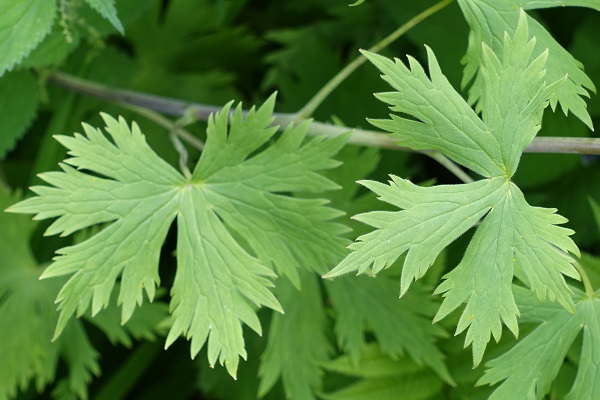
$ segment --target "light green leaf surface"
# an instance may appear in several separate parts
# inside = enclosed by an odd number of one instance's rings
[[[56,2],[52,0],[0,0],[0,77],[7,71],[10,70],[36,47],[51,30],[56,14]]]
[[[3,75],[0,80],[0,159],[4,158],[7,152],[11,150],[15,145],[16,141],[22,137],[34,119],[38,105],[38,91],[36,81],[32,74],[27,71],[16,71]]]
[[[344,277],[325,283],[336,313],[335,329],[340,347],[355,363],[363,362],[359,358],[367,346],[366,333],[372,333],[383,353],[393,358],[407,355],[420,364],[426,365],[432,369],[445,381],[453,382],[444,362],[444,356],[435,343],[440,338],[446,335],[443,329],[430,323],[436,307],[430,294],[419,288],[411,291],[399,301],[397,297],[397,283],[393,280],[384,276],[378,279]]]
[[[534,291],[540,301],[556,300],[571,312],[575,309],[564,275],[577,279],[579,275],[573,266],[570,254],[579,255],[579,249],[569,237],[574,232],[559,226],[567,221],[553,210],[530,206],[519,189],[510,180],[516,169],[522,152],[538,131],[543,109],[563,81],[546,84],[544,78],[545,55],[533,57],[534,39],[529,40],[527,18],[522,11],[514,37],[505,36],[501,60],[484,44],[482,83],[486,94],[481,103],[484,108],[481,120],[449,85],[440,70],[433,52],[429,50],[429,78],[415,59],[409,59],[410,68],[377,55],[365,53],[397,91],[378,95],[395,111],[417,120],[393,115],[390,120],[376,120],[374,124],[387,130],[404,145],[421,150],[434,149],[487,178],[469,184],[422,187],[393,175],[389,185],[369,181],[361,183],[378,195],[380,200],[398,207],[400,211],[366,213],[354,217],[377,229],[360,237],[350,247],[353,251],[325,277],[331,277],[350,272],[375,274],[391,265],[403,254],[407,253],[401,276],[401,296],[413,282],[424,275],[444,248],[481,221],[459,265],[445,276],[435,293],[444,295],[444,300],[434,320],[439,320],[466,303],[455,333],[466,331],[465,345],[472,344],[474,364],[479,365],[491,336],[500,340],[503,323],[517,336],[519,311],[513,298],[511,283],[515,275]]]
[[[427,48],[431,79],[420,64],[413,58],[408,56],[409,68],[397,59],[393,62],[379,55],[363,51],[364,55],[383,73],[382,77],[397,91],[376,94],[377,98],[390,105],[390,110],[410,115],[412,119],[392,114],[390,120],[370,120],[372,124],[382,129],[393,133],[399,144],[418,150],[438,150],[457,162],[485,177],[495,176],[502,173],[500,147],[492,134],[471,108],[454,89],[443,74],[432,50]]]
[[[459,0],[459,4],[470,27],[469,44],[466,55],[463,60],[465,67],[463,78],[463,87],[474,79],[470,90],[469,101],[474,104],[481,99],[485,92],[482,75],[478,71],[483,58],[482,42],[489,47],[498,55],[502,53],[503,37],[506,31],[510,36],[514,35],[517,22],[522,14],[521,7],[527,9],[571,5],[592,7],[599,10],[600,6],[597,1],[533,1],[501,0]],[[548,58],[545,65],[547,72],[545,78],[547,82],[553,82],[568,76],[566,82],[558,88],[550,100],[553,109],[560,103],[565,114],[570,111],[591,128],[593,123],[586,109],[586,103],[582,97],[589,97],[588,90],[595,92],[595,86],[588,76],[584,73],[582,64],[578,61],[552,37],[544,27],[534,19],[527,15],[528,23],[531,35],[536,38],[533,54],[536,57],[549,50]]]
[[[600,396],[600,382],[597,378],[600,370],[596,361],[600,355],[600,302],[597,291],[594,298],[589,298],[576,289],[574,299],[579,299],[576,306],[577,310],[575,314],[549,303],[541,314],[538,310],[539,305],[535,298],[524,288],[516,287],[514,289],[518,304],[527,320],[541,323],[534,331],[520,341],[508,352],[486,364],[487,369],[483,377],[479,380],[478,385],[488,384],[493,385],[502,382],[489,399],[516,398],[530,400],[542,399],[549,392],[551,383],[556,377],[568,351],[579,332],[583,329],[583,345],[575,382],[565,398],[569,400],[582,399],[594,399]]]
[[[252,110],[243,120],[240,106],[230,115],[229,105],[209,121],[206,147],[191,178],[187,179],[154,153],[137,126],[103,115],[112,143],[101,130],[84,125],[85,135],[56,137],[73,156],[60,165],[63,171],[42,174],[41,178],[51,185],[31,188],[38,195],[9,208],[11,212],[36,213],[36,219],[57,218],[45,233],[66,235],[97,223],[110,223],[107,227],[84,242],[59,250],[54,262],[43,274],[44,278],[72,275],[58,295],[60,315],[56,331],[57,337],[73,315],[81,316],[91,306],[92,316],[107,307],[116,281],[120,277],[118,303],[122,308],[122,322],[128,321],[146,294],[152,302],[159,282],[158,261],[162,244],[173,220],[177,218],[177,271],[171,293],[172,326],[167,338],[167,347],[181,335],[191,340],[191,353],[194,357],[208,339],[208,358],[211,366],[220,361],[234,377],[240,357],[245,357],[242,322],[260,334],[261,327],[254,307],[263,305],[276,310],[282,309],[270,289],[275,270],[292,278],[298,278],[298,269],[322,270],[344,240],[336,235],[345,232],[345,227],[331,221],[340,213],[323,205],[324,201],[289,197],[288,192],[304,190],[322,191],[336,186],[315,172],[338,164],[330,159],[344,143],[344,137],[328,140],[315,138],[303,144],[307,125],[287,129],[271,147],[259,151],[277,130],[270,127],[274,100],[272,96],[258,111]],[[298,253],[311,256],[296,257]]]
[[[315,392],[321,389],[323,372],[319,365],[327,360],[332,350],[332,346],[327,335],[328,322],[322,303],[322,298],[317,275],[305,272],[301,276],[302,289],[298,291],[287,279],[279,280],[277,286],[276,293],[286,314],[274,314],[270,326],[267,347],[263,354],[259,371],[260,381],[258,396],[263,397],[281,378],[287,399],[296,400],[309,400],[316,399]]]
[[[512,0],[514,3],[519,5],[525,9],[535,9],[555,7],[564,7],[568,6],[579,7],[585,7],[594,9],[600,12],[600,1],[596,0],[532,0],[520,1]]]
[[[116,28],[119,33],[124,34],[124,29],[117,15],[117,11],[114,4],[116,2],[113,0],[85,0],[86,3],[95,10],[107,20]]]

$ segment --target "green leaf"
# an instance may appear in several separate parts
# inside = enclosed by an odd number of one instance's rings
[[[34,77],[27,71],[16,71],[4,75],[0,79],[0,93],[9,94],[0,96],[0,126],[2,127],[0,131],[0,159],[4,158],[7,152],[11,150],[15,145],[16,141],[23,136],[35,117],[38,105],[38,96],[37,85]]]
[[[229,105],[209,121],[206,147],[191,177],[187,179],[154,153],[136,124],[130,128],[125,121],[103,115],[112,143],[100,130],[84,125],[85,135],[57,136],[72,157],[60,165],[63,171],[40,174],[51,186],[32,187],[38,195],[11,207],[8,211],[38,214],[35,219],[58,218],[46,231],[47,235],[58,234],[65,235],[96,224],[110,222],[106,228],[82,243],[60,249],[54,262],[43,274],[44,278],[72,275],[59,294],[57,300],[61,312],[55,335],[59,335],[72,315],[83,315],[90,305],[92,316],[107,307],[116,279],[120,277],[118,304],[122,306],[122,323],[129,320],[137,306],[142,304],[144,291],[152,302],[159,281],[158,266],[161,245],[173,220],[177,218],[177,271],[172,288],[171,310],[173,323],[167,338],[167,347],[182,334],[191,341],[191,353],[194,357],[208,339],[208,359],[212,366],[218,359],[234,377],[240,357],[246,357],[242,332],[242,321],[260,334],[261,328],[253,307],[263,305],[278,311],[282,309],[270,289],[273,269],[294,279],[298,277],[298,268],[322,271],[344,241],[339,235],[346,231],[344,227],[331,221],[340,213],[325,206],[322,200],[289,197],[287,193],[306,190],[319,191],[335,188],[334,184],[320,176],[316,171],[338,165],[330,159],[344,143],[344,136],[329,140],[315,138],[303,144],[308,125],[289,127],[273,145],[260,151],[277,130],[270,126],[274,95],[258,110],[251,110],[244,120],[240,106],[230,115]]]
[[[555,7],[564,7],[568,6],[579,7],[585,7],[594,9],[600,12],[600,3],[596,0],[533,0],[529,0],[518,2],[518,3],[514,0],[511,1],[515,4],[518,4],[525,9],[535,9]]]
[[[523,13],[521,6],[526,9],[569,5],[578,6],[586,6],[600,9],[596,1],[550,1],[482,0],[459,0],[459,4],[471,28],[469,38],[469,46],[463,60],[465,67],[463,78],[463,87],[475,78],[469,92],[469,101],[474,104],[484,96],[483,76],[477,72],[484,56],[481,44],[487,44],[497,55],[502,52],[502,36],[506,33],[513,37],[517,23]],[[568,75],[566,82],[557,89],[555,95],[549,99],[553,110],[559,101],[565,114],[570,111],[591,128],[593,123],[586,109],[586,104],[582,96],[589,97],[587,90],[595,91],[595,86],[588,76],[584,73],[582,64],[573,58],[571,54],[555,41],[545,28],[534,19],[527,15],[527,20],[531,33],[535,38],[533,54],[536,57],[549,50],[546,66],[546,80],[551,83]]]
[[[393,360],[387,356],[375,345],[368,345],[360,357],[361,361],[358,365],[347,356],[342,356],[325,364],[325,368],[331,371],[361,378],[363,378],[345,387],[329,393],[321,394],[322,398],[328,400],[394,400],[399,399],[416,400],[442,397],[441,389],[443,385],[442,381],[431,371],[416,364],[407,358]]]
[[[52,30],[36,48],[23,60],[22,65],[28,68],[38,68],[48,66],[56,66],[60,64],[76,49],[80,42],[80,35],[78,31],[74,29],[66,33],[60,23],[56,22]]]
[[[370,120],[372,124],[384,130],[392,132],[399,145],[410,147],[416,150],[439,150],[457,162],[485,177],[497,176],[503,173],[501,162],[501,150],[494,136],[471,108],[453,88],[441,71],[432,50],[427,48],[431,81],[427,76],[424,70],[415,59],[409,56],[409,69],[398,59],[393,62],[382,56],[363,51],[364,55],[383,73],[382,77],[396,90],[395,92],[379,93],[375,96],[382,101],[388,103],[393,111],[401,111],[412,116],[418,120],[392,115],[390,120]]]
[[[435,344],[437,339],[446,335],[443,329],[430,323],[436,308],[430,295],[422,290],[412,290],[398,302],[396,283],[385,276],[378,279],[345,277],[325,283],[336,313],[335,328],[341,349],[356,363],[360,361],[359,357],[367,345],[365,332],[372,332],[383,353],[393,358],[397,358],[406,354],[418,363],[428,365],[443,379],[448,382],[453,382],[444,362],[444,356]]]
[[[2,0],[0,3],[0,76],[11,69],[34,49],[44,38],[51,30],[55,18],[56,10],[56,2],[52,0]]]
[[[316,275],[305,272],[302,275],[302,288],[299,292],[288,280],[279,280],[276,291],[286,314],[274,314],[271,322],[267,347],[263,354],[259,371],[260,382],[258,396],[263,397],[274,385],[281,378],[287,398],[306,400],[316,399],[314,392],[321,389],[323,373],[318,365],[327,360],[333,348],[326,334],[327,330],[327,320],[322,303],[322,297]]]
[[[543,78],[546,55],[532,56],[535,40],[529,40],[526,15],[522,13],[513,39],[505,35],[501,61],[487,46],[483,47],[482,83],[484,89],[482,120],[478,117],[448,83],[440,70],[433,52],[428,49],[430,78],[414,59],[409,58],[410,70],[402,64],[367,52],[366,56],[384,73],[383,77],[398,91],[377,95],[391,106],[392,110],[416,119],[392,115],[390,120],[375,120],[374,124],[389,131],[401,144],[420,150],[438,150],[450,158],[487,178],[469,184],[422,187],[393,175],[389,185],[370,181],[360,182],[378,195],[380,200],[398,207],[401,211],[378,211],[354,216],[358,220],[377,229],[360,237],[350,247],[353,251],[325,277],[331,277],[350,272],[375,274],[391,266],[402,254],[407,253],[402,271],[400,293],[404,295],[412,282],[425,274],[442,250],[461,235],[481,221],[459,265],[447,274],[434,293],[444,295],[444,300],[434,320],[440,320],[466,302],[456,333],[467,331],[465,345],[472,344],[474,364],[479,365],[492,334],[497,342],[501,336],[503,323],[517,336],[519,311],[512,295],[511,284],[515,275],[533,290],[541,302],[548,297],[574,312],[574,303],[563,275],[578,279],[570,253],[578,255],[579,249],[569,237],[573,232],[557,225],[567,222],[553,210],[530,206],[517,186],[511,181],[522,152],[538,131],[543,109],[563,79],[547,85]]]
[[[566,397],[568,400],[597,398],[600,393],[600,384],[596,378],[599,372],[597,361],[600,347],[600,299],[596,298],[598,291],[592,299],[575,289],[575,298],[581,299],[576,304],[577,312],[574,314],[549,303],[542,314],[538,311],[539,305],[525,288],[514,287],[518,305],[523,305],[523,317],[541,324],[535,330],[516,344],[511,350],[486,364],[487,369],[483,377],[479,380],[478,385],[488,384],[493,385],[502,381],[489,399],[517,398],[530,400],[541,399],[550,389],[550,385],[555,378],[571,345],[580,331],[583,329],[583,346],[575,382]],[[533,315],[529,316],[529,309]]]
[[[113,25],[117,31],[123,35],[124,33],[124,29],[117,15],[117,11],[114,4],[116,2],[113,0],[85,0],[86,3],[95,10]]]

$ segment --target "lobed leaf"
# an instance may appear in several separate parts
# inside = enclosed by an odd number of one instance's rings
[[[242,322],[260,334],[261,328],[254,307],[266,306],[281,312],[281,307],[270,289],[275,270],[292,278],[298,277],[298,269],[323,270],[345,241],[339,236],[346,228],[330,221],[340,215],[320,200],[289,197],[288,193],[312,188],[317,191],[335,188],[317,172],[338,164],[330,159],[344,143],[345,137],[327,140],[318,137],[303,143],[307,126],[289,127],[272,149],[261,149],[274,135],[276,129],[269,127],[274,101],[273,96],[258,110],[251,110],[244,120],[240,107],[230,114],[228,105],[209,121],[206,147],[191,177],[187,179],[154,153],[137,126],[103,115],[110,141],[101,130],[84,125],[85,135],[56,137],[73,156],[61,164],[62,171],[40,174],[50,186],[33,187],[36,196],[10,207],[8,211],[36,214],[35,219],[57,218],[45,233],[65,235],[99,223],[107,224],[101,231],[83,242],[59,250],[54,261],[43,274],[43,278],[71,275],[57,297],[60,313],[55,335],[59,336],[73,315],[80,316],[91,306],[92,317],[108,306],[116,280],[121,279],[117,302],[122,308],[122,323],[128,321],[146,296],[152,301],[160,281],[158,263],[162,244],[173,220],[177,218],[177,270],[171,293],[172,325],[166,340],[167,347],[181,334],[191,340],[191,353],[194,357],[207,341],[209,363],[225,364],[230,374],[235,376],[240,356],[245,358]],[[307,254],[302,258],[296,257],[299,251]]]
[[[393,62],[385,57],[365,51],[361,52],[383,73],[382,77],[397,91],[376,94],[377,98],[390,105],[391,110],[415,118],[411,119],[392,114],[390,120],[369,120],[372,124],[391,133],[400,145],[419,150],[438,150],[453,160],[485,177],[495,176],[502,172],[500,150],[498,143],[483,123],[471,108],[454,89],[443,74],[432,50],[426,47],[429,61],[430,79],[419,63],[412,57],[408,57],[410,69],[397,59]]]
[[[569,237],[574,231],[558,226],[568,221],[553,210],[530,206],[519,189],[510,180],[516,170],[522,152],[538,131],[543,110],[565,80],[546,84],[544,70],[547,55],[534,56],[535,39],[529,39],[528,17],[522,11],[513,35],[504,37],[500,60],[484,43],[481,84],[485,91],[480,104],[483,109],[481,120],[443,76],[433,54],[429,48],[429,78],[415,59],[409,58],[410,69],[402,64],[370,53],[364,53],[383,73],[383,77],[398,91],[378,95],[394,111],[415,119],[392,115],[390,120],[375,120],[373,124],[388,131],[404,145],[420,150],[436,150],[487,178],[467,184],[423,187],[393,176],[388,185],[376,182],[362,182],[365,186],[378,195],[380,200],[398,207],[400,211],[379,211],[356,215],[356,219],[376,229],[360,237],[349,248],[354,251],[324,277],[332,277],[351,272],[375,274],[392,265],[402,254],[407,253],[401,273],[400,295],[404,295],[412,282],[425,274],[442,250],[466,231],[480,222],[461,262],[447,274],[434,293],[443,294],[444,300],[433,322],[438,321],[465,303],[455,334],[466,331],[465,345],[472,345],[474,366],[479,365],[490,338],[500,340],[503,323],[517,336],[519,310],[515,302],[511,284],[515,276],[527,284],[542,302],[548,297],[573,313],[575,306],[564,276],[579,279],[571,254],[579,255],[579,249]]]
[[[401,295],[407,291],[413,281],[422,277],[443,249],[478,222],[498,200],[505,190],[503,177],[461,185],[443,185],[431,187],[421,187],[401,178],[393,176],[388,185],[371,181],[361,182],[378,195],[379,199],[402,209],[402,211],[388,212],[379,211],[356,215],[354,218],[377,229],[360,237],[350,247],[353,251],[324,277],[333,277],[353,271],[373,275],[390,266],[403,254],[407,252],[401,277]]]
[[[575,298],[579,299],[576,306],[577,310],[575,314],[551,305],[547,305],[548,311],[537,320],[541,324],[506,353],[486,364],[487,369],[477,385],[493,385],[502,382],[495,390],[489,399],[503,399],[507,396],[531,400],[540,399],[550,391],[550,385],[556,377],[568,351],[579,332],[583,329],[583,345],[577,374],[572,387],[565,399],[594,399],[600,394],[600,386],[596,378],[599,372],[597,364],[594,360],[598,357],[598,340],[600,333],[599,317],[600,303],[597,297],[598,291],[592,299],[575,289]],[[530,308],[534,314],[538,306],[537,302],[524,288],[514,287],[514,291],[519,296],[519,306]]]

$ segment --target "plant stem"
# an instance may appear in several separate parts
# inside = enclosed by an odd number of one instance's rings
[[[453,162],[440,152],[434,151],[424,152],[424,154],[435,160],[447,169],[457,177],[464,183],[469,183],[474,182],[474,179],[470,176],[455,163]]]
[[[600,154],[600,140],[596,138],[568,137],[536,137],[527,148],[525,151],[533,153],[559,153],[582,154]]]
[[[296,120],[303,120],[310,117],[322,102],[351,74],[359,67],[366,62],[366,58],[360,55],[339,72],[316,93],[300,111],[296,115]],[[370,52],[378,52],[386,47],[393,42],[398,39],[415,26],[427,18],[449,5],[454,0],[442,0],[414,17],[383,39],[369,49]]]
[[[575,262],[574,265],[579,273],[581,277],[585,290],[587,296],[591,299],[594,297],[595,293],[588,276],[587,275],[584,268],[577,262]]]
[[[66,74],[57,72],[50,77],[50,81],[69,90],[90,96],[106,100],[135,105],[173,116],[183,116],[187,112],[191,111],[199,121],[206,121],[211,114],[220,111],[221,107],[188,102],[170,98],[121,89],[116,89]],[[352,131],[349,143],[373,147],[393,149],[405,151],[413,151],[405,147],[397,146],[389,135],[380,132],[339,126],[321,122],[313,121],[307,132],[311,135],[317,135],[336,136],[345,132]],[[600,138],[545,137],[536,137],[524,152],[532,152],[582,154],[600,155]],[[294,121],[298,122],[295,114],[283,113],[274,113],[274,124],[284,126]],[[243,111],[243,116],[248,112]],[[181,138],[187,141],[185,137]]]
[[[193,135],[187,131],[178,124],[173,122],[167,118],[156,112],[146,108],[125,104],[127,103],[116,103],[123,107],[143,116],[163,127],[169,130],[170,139],[179,155],[179,163],[180,169],[185,177],[189,179],[192,175],[187,165],[188,155],[187,151],[179,139],[181,137],[188,143],[199,150],[203,150],[204,146],[204,142],[198,139]]]

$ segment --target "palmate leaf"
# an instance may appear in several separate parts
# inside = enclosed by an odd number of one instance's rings
[[[486,364],[486,372],[477,384],[481,385],[486,384],[492,385],[502,382],[493,393],[490,399],[516,398],[530,400],[542,399],[549,392],[551,383],[556,377],[568,351],[580,331],[583,330],[583,345],[576,378],[570,391],[565,398],[569,400],[584,399],[594,399],[600,397],[600,382],[597,378],[600,371],[597,360],[600,355],[600,292],[596,292],[592,297],[588,296],[574,288],[574,298],[578,300],[574,314],[554,304],[548,304],[543,307],[523,287],[513,287],[516,300],[523,313],[522,318],[523,322],[540,324],[536,329],[520,341],[506,353]]]
[[[525,9],[532,9],[552,7],[577,6],[589,7],[600,11],[600,2],[592,0],[568,0],[564,1],[548,0],[459,0],[459,4],[470,27],[469,44],[466,55],[463,60],[465,67],[463,78],[463,87],[475,78],[470,90],[469,102],[474,103],[483,97],[484,90],[483,77],[478,73],[483,55],[481,43],[485,43],[498,55],[501,51],[504,33],[513,34],[519,18],[522,13],[521,7]],[[587,90],[596,91],[595,86],[589,77],[584,73],[582,64],[578,61],[551,36],[545,28],[534,19],[527,15],[527,19],[532,35],[538,40],[532,55],[537,56],[549,49],[549,54],[546,64],[547,73],[546,80],[552,82],[568,75],[566,82],[557,89],[555,95],[549,99],[553,109],[560,103],[566,115],[569,110],[591,128],[593,123],[586,109],[586,104],[582,96],[589,97]]]
[[[276,310],[282,309],[271,291],[273,270],[298,282],[298,268],[321,270],[344,242],[339,235],[345,231],[344,227],[331,221],[340,213],[325,206],[323,200],[294,198],[286,194],[295,191],[320,191],[334,188],[335,184],[318,174],[318,170],[334,167],[338,164],[329,158],[344,144],[344,137],[328,140],[316,137],[303,145],[307,125],[289,127],[272,146],[259,151],[277,130],[270,126],[274,95],[258,110],[251,110],[244,121],[240,106],[230,116],[229,105],[209,121],[206,147],[190,178],[186,178],[154,153],[135,124],[130,128],[125,121],[103,115],[113,144],[100,130],[84,125],[85,135],[56,137],[73,156],[60,165],[63,171],[40,174],[51,185],[31,188],[38,195],[9,208],[11,212],[36,213],[36,219],[58,218],[45,233],[66,235],[94,224],[109,223],[107,227],[84,242],[62,249],[42,277],[72,275],[58,295],[60,315],[56,331],[57,337],[73,315],[81,316],[91,306],[93,316],[108,304],[116,279],[120,277],[119,303],[122,307],[122,322],[129,320],[137,304],[142,304],[144,290],[151,301],[159,284],[158,261],[161,247],[172,221],[177,217],[177,271],[171,293],[172,326],[167,338],[167,347],[182,334],[191,340],[191,352],[194,357],[208,339],[208,362],[225,364],[230,374],[235,376],[240,356],[245,357],[242,322],[260,334],[261,327],[253,306],[266,306]]]
[[[574,311],[574,304],[563,274],[578,279],[570,253],[579,254],[578,248],[569,236],[573,232],[558,225],[567,221],[553,210],[529,206],[521,192],[511,181],[522,152],[538,131],[542,113],[553,93],[565,79],[547,85],[544,80],[545,52],[534,58],[535,39],[528,40],[527,16],[522,12],[513,38],[505,34],[501,61],[484,43],[483,49],[482,82],[484,86],[481,120],[452,88],[442,73],[433,52],[428,48],[430,78],[414,59],[409,58],[410,70],[401,63],[370,53],[364,53],[383,73],[383,77],[398,91],[377,95],[395,111],[416,119],[392,115],[390,120],[374,120],[373,124],[389,131],[402,145],[421,150],[436,150],[487,178],[468,184],[421,187],[393,175],[389,185],[369,181],[361,183],[376,193],[380,199],[401,209],[394,212],[371,212],[354,217],[377,229],[361,237],[349,247],[354,251],[325,276],[331,277],[350,272],[374,274],[389,266],[407,251],[401,277],[401,295],[405,293],[413,281],[423,276],[443,249],[482,219],[460,264],[446,276],[434,293],[444,294],[444,300],[434,320],[439,320],[466,302],[465,308],[458,324],[457,334],[467,329],[466,344],[472,344],[474,364],[479,364],[491,335],[499,341],[503,322],[516,336],[518,310],[510,287],[516,270],[540,300],[557,300],[570,311]]]

